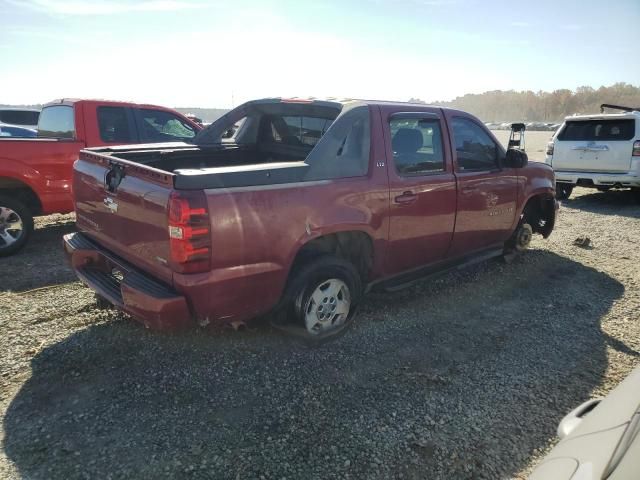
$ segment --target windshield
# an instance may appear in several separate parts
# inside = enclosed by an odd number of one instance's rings
[[[43,137],[65,139],[71,139],[75,137],[75,126],[74,111],[73,107],[65,105],[45,107],[40,115],[38,126],[38,137]]]

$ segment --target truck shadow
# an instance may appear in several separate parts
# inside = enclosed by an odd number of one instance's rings
[[[619,215],[634,218],[640,218],[640,203],[635,197],[633,192],[629,190],[612,190],[603,192],[599,192],[595,190],[580,189],[579,191],[588,192],[562,201],[562,207],[570,209],[580,210],[607,215]]]
[[[349,475],[358,478],[460,478],[507,478],[525,468],[532,453],[553,438],[559,418],[591,395],[607,368],[607,347],[624,350],[625,346],[609,339],[601,330],[600,322],[624,291],[623,285],[606,274],[547,251],[533,251],[510,265],[491,262],[424,282],[402,292],[369,296],[354,327],[347,335],[320,348],[308,349],[265,327],[213,336],[192,332],[171,336],[151,333],[127,321],[101,324],[80,331],[43,350],[32,359],[32,374],[13,399],[4,418],[4,451],[24,478],[166,477],[227,478],[322,478]]]
[[[74,281],[76,277],[66,263],[62,246],[62,236],[75,230],[75,222],[66,216],[60,221],[47,224],[38,225],[28,243],[21,251],[14,255],[0,259],[0,267],[3,272],[11,272],[11,275],[0,275],[0,292],[10,290],[16,292]]]

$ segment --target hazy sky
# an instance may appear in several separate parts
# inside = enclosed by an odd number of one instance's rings
[[[447,100],[462,94],[498,89],[550,90],[588,85],[596,87],[622,81],[640,85],[640,0],[553,1],[429,0],[291,1],[109,0],[0,0],[0,103],[42,103],[59,97],[87,97],[129,100],[175,106],[228,107],[248,99],[271,96],[334,96],[406,100],[414,96],[428,101]]]

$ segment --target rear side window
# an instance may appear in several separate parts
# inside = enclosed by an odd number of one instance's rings
[[[192,139],[197,134],[191,125],[172,113],[160,110],[146,109],[140,109],[139,112],[141,135],[144,141],[154,143],[185,141]]]
[[[236,141],[236,137],[238,133],[246,121],[246,116],[237,121],[222,134],[221,138],[221,142],[228,143],[232,143]]]
[[[40,112],[29,111],[19,110],[0,110],[0,122],[17,125],[37,125],[39,117]]]
[[[394,117],[389,124],[392,141],[392,151],[396,170],[399,175],[404,176],[424,175],[444,171],[444,164],[441,129],[439,120],[430,118],[424,119]]]
[[[602,119],[600,120],[576,121],[567,121],[563,129],[558,136],[558,140],[565,141],[574,141],[629,140],[633,139],[635,135],[635,119]]]
[[[128,117],[127,109],[124,107],[112,107],[106,106],[97,108],[98,126],[101,140],[107,143],[129,143],[133,141],[133,134]]]
[[[356,107],[340,116],[332,124],[332,120],[325,120],[326,123],[331,125],[305,160],[310,166],[310,172],[307,179],[314,180],[363,176],[368,173],[370,145],[370,116],[368,107]]]
[[[75,132],[74,111],[73,107],[66,105],[45,107],[40,114],[38,126],[38,137],[42,137],[66,139],[71,139],[75,138]]]
[[[302,116],[272,116],[266,117],[267,127],[263,136],[263,141],[270,143],[278,143],[287,145],[302,146],[310,146],[312,147],[316,145],[332,123],[332,119]]]
[[[498,155],[499,151],[496,144],[481,126],[468,119],[459,117],[454,117],[452,123],[452,127],[457,157],[458,168],[462,171],[477,170],[490,170],[498,168]]]

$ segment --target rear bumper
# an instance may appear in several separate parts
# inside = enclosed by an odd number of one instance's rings
[[[589,172],[573,172],[555,171],[556,182],[563,183],[567,183],[575,185],[579,184],[586,187],[593,186],[610,186],[633,187],[640,187],[640,175],[635,173],[611,173]]]
[[[78,278],[98,294],[148,327],[157,330],[174,330],[195,325],[185,297],[176,292],[172,288],[145,275],[133,266],[96,244],[80,233],[72,233],[63,236],[63,245],[68,259]]]

